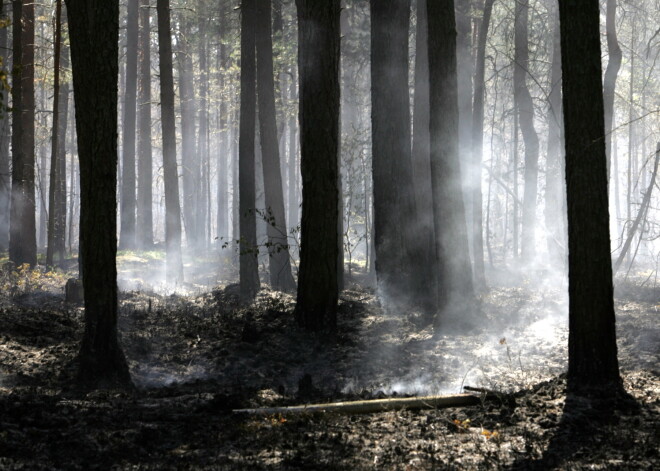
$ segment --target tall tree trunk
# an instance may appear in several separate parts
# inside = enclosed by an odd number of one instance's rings
[[[427,5],[428,25],[430,92],[430,148],[433,206],[437,262],[439,269],[437,327],[449,319],[457,319],[466,313],[474,302],[474,292],[471,266],[468,250],[467,231],[461,185],[461,177],[458,150],[458,104],[454,6],[452,0],[429,0]]]
[[[54,88],[53,111],[53,123],[49,189],[48,238],[46,264],[52,266],[56,257],[61,264],[65,256],[64,237],[65,230],[66,214],[62,215],[61,211],[66,209],[66,201],[62,202],[60,198],[65,197],[65,190],[61,189],[66,187],[66,179],[64,162],[65,156],[61,151],[60,139],[64,138],[66,126],[66,107],[68,103],[64,103],[60,81],[62,25],[62,0],[57,0],[56,4],[54,50]],[[68,94],[68,89],[64,92]]]
[[[558,10],[553,1],[551,12],[554,20],[553,45],[550,84],[550,91],[548,97],[549,112],[548,117],[548,138],[546,178],[545,219],[547,234],[547,246],[551,261],[565,267],[566,251],[566,225],[565,216],[566,212],[565,189],[563,176],[564,172],[564,155],[563,150],[564,144],[562,131],[563,121],[561,102],[561,60],[560,31]]]
[[[151,47],[150,0],[140,0],[138,51],[139,72],[138,79],[138,108],[137,131],[138,167],[137,208],[137,224],[136,237],[138,246],[142,249],[150,249],[153,245],[153,164],[151,134],[152,119],[151,110]]]
[[[339,143],[340,73],[340,0],[330,0],[320,2],[313,0],[296,0],[298,19],[298,30],[299,44],[298,61],[300,92],[299,118],[300,126],[302,193],[301,249],[297,299],[295,313],[299,324],[311,330],[336,329],[336,317],[338,298],[338,247],[337,243],[339,180],[338,157]]]
[[[608,180],[609,182],[612,148],[612,140],[614,109],[614,103],[616,84],[618,74],[622,60],[622,52],[618,42],[616,30],[616,16],[617,0],[607,0],[606,7],[606,33],[608,49],[608,62],[603,81],[604,118],[605,122],[605,134],[607,158]]]
[[[199,32],[199,67],[200,71],[199,80],[199,122],[197,146],[197,153],[199,163],[197,177],[197,187],[198,189],[196,201],[197,214],[195,231],[198,237],[197,244],[200,249],[206,248],[208,240],[206,234],[208,209],[207,200],[209,191],[207,178],[209,171],[209,158],[208,139],[209,135],[208,118],[208,91],[209,87],[208,78],[208,66],[206,30],[206,19],[200,16],[198,34]]]
[[[13,53],[14,57],[13,76],[13,89],[12,120],[13,124],[12,145],[12,177],[10,225],[9,258],[18,266],[26,263],[36,266],[37,258],[35,199],[35,161],[34,138],[34,4],[25,4],[21,1],[13,1]]]
[[[526,76],[529,72],[529,47],[528,32],[529,0],[520,0],[516,2],[515,15],[514,94],[519,123],[523,138],[525,150],[525,162],[522,225],[522,240],[521,253],[524,260],[530,261],[535,253],[536,206],[538,179],[539,140],[534,125],[534,105],[528,88],[526,84]]]
[[[119,249],[131,249],[135,248],[136,237],[135,232],[136,224],[136,103],[138,40],[139,0],[128,0],[127,17],[126,69],[125,96],[123,114],[123,121],[121,199]]]
[[[285,291],[293,291],[296,285],[292,275],[288,246],[288,233],[285,218],[284,200],[277,133],[274,86],[271,26],[271,1],[260,1],[257,8],[256,32],[257,79],[260,135],[266,208],[268,218],[267,235],[268,233],[270,281],[275,289]]]
[[[116,230],[117,126],[117,100],[119,9],[119,1],[90,2],[86,0],[66,0],[69,19],[79,157],[80,161],[81,207],[80,229],[83,282],[85,297],[85,330],[79,357],[80,363],[79,380],[92,386],[125,385],[131,383],[126,361],[117,338],[117,279],[116,262],[117,240]]]
[[[426,255],[426,270],[419,270],[426,275],[426,281],[419,284],[420,288],[425,286],[428,293],[430,312],[436,306],[437,276],[438,268],[436,264],[433,217],[433,205],[430,168],[429,99],[429,74],[427,0],[417,0],[416,10],[417,14],[415,58],[412,148],[412,166],[413,184],[416,200],[419,250]]]
[[[228,101],[222,97],[219,109],[220,135],[220,145],[217,164],[217,231],[218,241],[220,248],[230,237],[229,228],[228,179],[230,158],[233,145],[231,141],[229,106]],[[221,6],[220,29],[220,44],[218,48],[218,63],[219,85],[222,91],[227,86],[224,78],[227,71],[229,56],[229,47],[227,43],[229,22],[227,6],[224,2]]]
[[[4,252],[8,250],[9,244],[9,219],[11,190],[10,167],[9,163],[10,159],[9,147],[10,139],[10,122],[8,113],[5,109],[0,115],[0,252]],[[8,39],[8,27],[0,28],[0,56],[2,59],[2,65],[5,71],[11,69],[9,58]],[[9,93],[5,86],[0,87],[0,104],[4,107],[9,107]],[[0,4],[0,18],[6,21],[7,17],[5,10],[5,1]]]
[[[473,159],[472,164],[474,175],[472,191],[473,253],[475,285],[480,291],[486,287],[484,260],[483,225],[483,201],[481,181],[482,169],[484,105],[485,83],[485,56],[488,33],[494,0],[486,0],[484,4],[483,15],[478,38],[474,85],[474,99],[472,113],[472,153]]]
[[[159,60],[162,134],[163,142],[163,164],[165,199],[165,231],[167,262],[167,276],[169,281],[183,281],[183,269],[181,253],[181,212],[179,200],[178,175],[176,156],[176,138],[174,104],[174,93],[169,0],[157,0]]]
[[[182,34],[178,41],[177,59],[179,71],[179,86],[181,113],[182,164],[183,202],[183,211],[187,242],[189,247],[196,247],[198,239],[197,228],[197,219],[199,215],[196,207],[197,197],[198,171],[199,167],[195,143],[195,106],[193,80],[193,64],[186,37],[189,30],[188,21],[184,19],[181,26]]]
[[[379,286],[387,296],[398,298],[409,295],[415,298],[429,294],[423,281],[427,278],[414,276],[422,271],[422,257],[417,256],[423,249],[413,223],[415,218],[415,200],[412,171],[410,122],[410,109],[408,85],[408,37],[410,10],[410,0],[379,1],[371,0],[371,61],[372,133],[374,197],[374,209],[376,264],[376,272]]]
[[[254,298],[260,287],[257,258],[258,252],[257,242],[255,205],[256,199],[255,168],[255,159],[256,69],[256,0],[242,0],[241,7],[241,73],[239,159],[240,264],[240,285],[241,297],[247,301]]]
[[[572,1],[559,0],[561,33],[563,100],[565,126],[569,256],[569,350],[568,383],[569,392],[607,394],[618,392],[622,386],[618,368],[609,230],[607,175],[601,67],[599,16],[599,2],[595,0]]]
[[[296,117],[292,115],[289,119],[289,144],[288,167],[288,202],[289,216],[287,228],[297,228],[300,222],[299,213],[298,190],[297,192],[298,172],[297,147],[298,142],[297,135],[297,127],[298,123]],[[289,88],[290,100],[297,100],[296,85],[296,80],[292,79]],[[295,76],[295,69],[292,69],[292,76]]]

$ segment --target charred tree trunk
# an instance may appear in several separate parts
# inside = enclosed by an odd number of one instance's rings
[[[482,167],[484,111],[485,77],[485,56],[488,33],[494,0],[486,0],[484,4],[483,15],[478,38],[474,85],[474,99],[472,113],[472,169],[474,173],[472,193],[473,252],[475,284],[477,289],[482,291],[486,286],[484,259],[483,226],[483,199],[481,181]]]
[[[458,151],[458,105],[456,53],[456,39],[453,0],[429,0],[427,6],[428,26],[430,91],[430,151],[434,221],[438,270],[438,313],[435,325],[440,326],[446,320],[460,318],[474,301],[474,292],[471,265],[469,257],[465,214],[462,194],[460,165]]]
[[[9,113],[5,107],[9,107],[9,95],[8,90],[4,87],[0,87],[0,105],[3,106],[3,111],[0,115],[0,252],[4,252],[8,250],[9,244],[9,219],[11,190],[9,145],[11,140]],[[8,27],[0,28],[0,56],[3,62],[4,70],[11,70],[9,58],[8,39]],[[7,17],[5,10],[5,1],[0,4],[0,18],[6,21]]]
[[[136,211],[136,102],[138,41],[139,0],[129,0],[128,4],[126,32],[127,36],[126,51],[126,69],[125,96],[123,114],[123,139],[121,191],[120,230],[119,249],[135,249]]]
[[[165,219],[165,229],[167,264],[167,276],[169,281],[183,281],[183,269],[181,251],[181,214],[179,199],[178,176],[176,156],[176,137],[174,103],[174,91],[169,0],[157,0],[159,60],[161,110],[162,135],[163,139],[163,166],[166,214]]]
[[[67,111],[68,102],[64,98],[63,93],[68,94],[68,90],[60,85],[60,71],[62,46],[61,42],[62,36],[61,32],[62,24],[62,0],[57,0],[56,5],[54,59],[54,82],[53,121],[49,195],[48,232],[48,238],[46,264],[52,266],[56,257],[61,264],[65,256],[65,244],[64,240],[66,221],[66,180],[64,147],[59,142],[65,138]]]
[[[296,317],[300,325],[311,330],[336,329],[336,317],[338,298],[338,249],[337,238],[339,189],[338,185],[339,119],[340,97],[340,0],[331,0],[320,2],[313,0],[297,0],[299,47],[298,60],[300,91],[299,120],[300,124],[301,164],[303,201],[301,229],[301,247],[296,312]]]
[[[415,191],[416,209],[419,238],[418,243],[420,252],[426,254],[426,281],[419,286],[426,286],[429,307],[431,312],[436,308],[437,276],[438,268],[436,262],[433,215],[433,204],[430,167],[429,100],[429,73],[427,0],[417,0],[417,22],[415,52],[415,64],[412,147],[412,166],[413,184]]]
[[[601,59],[599,21],[599,2],[595,0],[572,1],[559,0],[561,34],[563,99],[565,126],[569,256],[569,351],[568,392],[581,393],[614,394],[622,389],[617,357],[609,227],[606,152],[603,136],[605,132],[601,75]]]
[[[622,52],[618,42],[616,30],[616,18],[617,0],[607,0],[606,7],[606,33],[608,49],[608,62],[603,81],[604,117],[605,125],[605,138],[607,157],[608,182],[609,182],[612,150],[612,140],[614,109],[614,103],[616,84],[618,74],[622,60]]]
[[[255,206],[256,198],[255,163],[256,87],[256,0],[242,0],[241,7],[241,75],[239,157],[239,181],[240,243],[240,285],[241,297],[248,302],[254,298],[260,287],[257,256],[258,255]]]
[[[539,139],[534,126],[534,108],[533,101],[526,83],[526,76],[529,72],[529,47],[528,32],[529,0],[520,0],[516,2],[515,17],[514,89],[514,97],[525,149],[525,163],[522,217],[522,235],[521,254],[524,260],[529,261],[535,255],[536,205],[538,178]]]
[[[151,111],[151,36],[149,0],[140,0],[138,51],[139,72],[138,79],[138,107],[137,130],[138,169],[137,204],[137,219],[136,240],[140,249],[147,250],[153,246],[153,212],[152,208],[153,196],[153,163],[151,133],[152,118]]]
[[[69,19],[76,113],[76,123],[80,163],[81,203],[81,248],[85,302],[85,331],[79,356],[80,364],[79,379],[88,385],[101,387],[130,384],[130,377],[126,361],[117,338],[117,282],[116,259],[117,244],[116,227],[117,130],[117,102],[119,1],[90,2],[86,0],[66,0]]]
[[[285,217],[284,201],[278,141],[276,120],[271,25],[271,1],[261,1],[257,8],[256,33],[257,79],[260,135],[266,208],[268,219],[267,232],[268,236],[269,254],[270,282],[275,289],[285,291],[293,291],[296,285],[292,275],[288,246],[288,235]]]
[[[12,111],[13,132],[12,137],[12,177],[10,223],[9,259],[17,266],[27,263],[33,266],[37,263],[35,188],[34,97],[34,3],[24,4],[20,1],[13,1],[13,50],[14,64],[13,68]]]
[[[412,226],[415,209],[411,155],[410,114],[408,83],[408,37],[410,10],[410,0],[395,0],[389,1],[371,0],[371,64],[372,132],[374,199],[374,215],[376,270],[379,287],[389,296],[396,298],[412,295],[411,291],[419,286],[413,278],[415,273],[419,273],[421,257],[415,257],[415,241],[412,237],[417,233]]]

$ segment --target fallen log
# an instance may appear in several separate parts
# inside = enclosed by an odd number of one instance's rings
[[[277,407],[246,409],[234,409],[233,413],[258,414],[268,415],[277,414],[289,414],[312,413],[320,412],[350,414],[373,413],[406,409],[411,410],[431,409],[453,407],[457,407],[477,405],[481,403],[481,398],[471,394],[457,394],[453,395],[413,397],[405,398],[392,398],[368,400],[301,405],[282,407]]]

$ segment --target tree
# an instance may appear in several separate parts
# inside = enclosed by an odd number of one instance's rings
[[[117,282],[116,259],[117,243],[116,226],[117,140],[117,102],[119,2],[108,0],[91,2],[87,0],[66,0],[69,20],[80,172],[81,198],[81,250],[85,299],[85,329],[79,356],[79,380],[93,386],[130,385],[130,377],[126,361],[117,338]]]
[[[606,33],[608,49],[608,62],[603,81],[605,133],[607,158],[608,182],[610,173],[612,142],[613,122],[614,114],[614,101],[616,86],[618,72],[620,68],[622,60],[622,52],[618,42],[616,30],[616,18],[617,0],[607,0],[606,5]]]
[[[415,250],[423,250],[418,241],[424,238],[419,236],[414,223],[416,212],[412,172],[409,93],[408,86],[408,37],[410,10],[410,0],[372,0],[370,4],[371,16],[371,61],[372,133],[374,197],[374,232],[376,256],[376,270],[379,287],[389,295],[397,298],[420,286],[413,274],[421,272],[418,259]]]
[[[66,177],[65,148],[64,141],[66,133],[66,126],[68,111],[68,85],[60,83],[60,64],[62,56],[62,0],[57,0],[56,5],[54,57],[54,86],[52,143],[49,194],[48,233],[48,240],[46,264],[52,266],[55,258],[62,262],[65,256],[66,202]]]
[[[472,272],[469,258],[464,206],[461,187],[461,177],[458,150],[458,112],[455,21],[453,0],[428,0],[427,6],[430,91],[430,152],[434,223],[438,277],[438,314],[435,325],[440,325],[444,319],[460,316],[474,299]]]
[[[35,101],[34,96],[34,3],[24,3],[20,1],[13,1],[13,54],[14,60],[12,98],[12,121],[13,125],[12,142],[12,175],[10,225],[9,259],[17,265],[25,264],[36,265],[37,259],[36,225],[35,216],[35,177],[34,116]]]
[[[523,259],[530,260],[535,250],[536,202],[537,196],[539,143],[538,136],[534,127],[534,108],[533,101],[526,83],[526,77],[529,72],[529,41],[528,36],[529,0],[521,0],[516,2],[515,13],[514,91],[514,99],[525,148],[525,164],[522,224],[522,242],[521,251]]]
[[[121,220],[119,244],[122,249],[135,249],[136,211],[136,102],[138,43],[139,0],[129,0],[127,15],[126,70],[126,76],[123,113],[123,135],[121,203],[120,216]]]
[[[9,92],[5,86],[0,86],[0,120],[0,252],[4,252],[8,249],[9,243],[9,222],[10,200],[11,193],[10,186],[10,160],[9,145],[11,137],[10,134],[10,125],[8,103]],[[6,78],[6,71],[9,70],[8,53],[8,27],[0,28],[0,46],[1,72]],[[5,2],[0,3],[0,19],[6,20],[6,15],[4,8]]]
[[[152,126],[151,103],[151,33],[149,0],[140,0],[138,47],[138,56],[139,72],[138,76],[137,145],[138,154],[137,197],[137,216],[136,239],[137,245],[142,249],[148,249],[153,246],[153,218],[152,207],[153,197],[151,124]]]
[[[296,0],[297,9],[299,46],[298,61],[300,96],[299,115],[300,127],[302,194],[301,247],[296,312],[297,323],[306,328],[316,331],[335,328],[338,297],[337,273],[338,247],[337,241],[338,213],[338,173],[340,80],[339,60],[340,56],[340,0],[330,0],[320,2],[313,0]]]
[[[286,291],[293,291],[296,285],[292,274],[288,248],[288,235],[285,217],[284,201],[276,121],[271,22],[271,1],[261,1],[257,5],[256,33],[257,79],[260,137],[263,162],[263,174],[268,224],[267,228],[269,248],[269,264],[271,285],[276,289]]]
[[[618,368],[610,245],[603,95],[601,77],[602,72],[599,24],[599,2],[595,0],[559,0],[561,35],[562,67],[568,222],[569,266],[569,351],[568,384],[569,392],[609,394],[620,391],[622,386]]]
[[[255,204],[256,198],[255,169],[255,159],[256,69],[255,44],[256,22],[256,0],[243,0],[241,4],[241,72],[239,156],[239,172],[240,252],[240,290],[243,300],[253,300],[260,286],[257,261],[257,245]]]
[[[484,263],[483,228],[483,199],[481,183],[483,142],[484,108],[485,80],[485,56],[488,33],[494,0],[486,0],[484,4],[482,21],[478,33],[474,87],[474,96],[472,112],[472,159],[473,170],[475,174],[472,191],[473,254],[476,286],[479,290],[485,288],[486,284]]]
[[[183,281],[183,269],[181,251],[181,212],[179,200],[178,175],[176,156],[176,135],[174,105],[174,91],[169,0],[157,0],[159,59],[162,135],[163,141],[163,164],[165,199],[165,228],[167,267],[167,278],[171,281]]]

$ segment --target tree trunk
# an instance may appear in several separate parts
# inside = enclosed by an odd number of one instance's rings
[[[255,204],[256,200],[255,159],[256,69],[256,0],[242,0],[241,7],[241,75],[239,157],[239,188],[240,236],[240,286],[241,296],[245,301],[253,300],[260,287],[257,258],[258,252],[257,241]]]
[[[179,199],[178,176],[176,156],[176,137],[174,103],[174,88],[172,66],[172,56],[169,0],[157,0],[159,59],[162,135],[163,139],[163,164],[165,199],[165,231],[167,262],[167,277],[169,281],[183,281],[183,269],[181,253],[181,214]]]
[[[522,236],[521,255],[525,261],[530,261],[535,253],[536,207],[538,176],[539,141],[534,125],[534,105],[528,88],[526,84],[526,76],[529,72],[529,49],[528,30],[529,0],[521,0],[516,3],[515,16],[514,90],[515,102],[525,148],[525,163],[522,226]]]
[[[137,209],[137,221],[136,240],[140,249],[147,250],[153,246],[153,164],[151,134],[152,117],[151,112],[151,36],[149,0],[140,0],[138,51],[139,72],[138,79],[138,108],[137,131],[138,166]]]
[[[121,209],[120,214],[121,222],[119,242],[119,249],[135,249],[136,209],[136,103],[138,40],[139,0],[128,0],[126,33],[127,37],[126,50],[126,75],[123,116],[123,124],[121,198]]]
[[[288,196],[289,218],[287,227],[292,228],[298,228],[300,221],[299,214],[298,189],[298,171],[297,146],[298,142],[297,135],[297,127],[298,123],[295,116],[289,117],[289,145],[288,168]],[[291,100],[297,100],[296,85],[296,80],[291,80],[289,91]],[[292,76],[295,76],[295,68],[292,72]]]
[[[551,66],[550,89],[548,100],[549,109],[548,118],[548,140],[546,173],[545,221],[547,233],[547,247],[551,262],[565,268],[566,252],[566,225],[565,216],[566,212],[565,189],[564,179],[561,177],[564,173],[563,135],[561,130],[563,126],[563,120],[561,102],[561,59],[560,32],[558,11],[553,2],[552,14],[554,22],[552,62]]]
[[[430,0],[427,5],[428,25],[430,90],[430,153],[436,254],[438,267],[438,313],[435,325],[440,326],[444,320],[459,318],[473,307],[474,293],[471,267],[468,250],[467,232],[461,184],[461,176],[458,149],[458,107],[454,5],[452,0]]]
[[[200,16],[198,29],[199,37],[198,41],[199,47],[199,67],[200,71],[199,80],[199,122],[197,146],[198,165],[197,180],[197,187],[199,190],[197,193],[196,206],[197,214],[196,221],[197,247],[201,249],[206,249],[208,240],[206,236],[208,209],[209,210],[207,202],[209,190],[208,185],[209,161],[209,156],[208,139],[209,135],[208,118],[208,63],[206,41],[206,19]]]
[[[9,259],[17,266],[27,263],[33,266],[37,263],[35,188],[34,110],[34,3],[24,4],[20,1],[13,1],[13,49],[14,63],[13,67],[12,112],[13,131],[12,138],[12,177],[10,223]]]
[[[8,111],[5,109],[0,115],[0,252],[4,252],[8,250],[9,244],[9,219],[11,190],[10,167],[9,163],[10,159],[9,147],[10,139],[10,123]],[[11,70],[9,58],[8,39],[8,27],[0,28],[0,55],[3,65],[6,70]],[[4,87],[0,87],[0,104],[4,107],[9,106],[9,95],[8,90]],[[0,18],[6,21],[7,17],[5,10],[5,1],[0,4]]]
[[[285,218],[284,202],[276,120],[273,68],[271,25],[271,1],[260,1],[257,8],[256,32],[257,78],[260,136],[266,208],[268,223],[267,227],[270,276],[270,282],[274,289],[285,291],[293,291],[296,285],[292,275],[288,246],[288,233]]]
[[[612,148],[612,140],[614,109],[614,103],[616,84],[618,74],[622,60],[622,52],[618,42],[616,30],[616,16],[617,0],[607,0],[606,7],[606,33],[608,49],[608,62],[603,81],[604,118],[605,124],[605,139],[607,156],[608,182],[610,177],[610,172]]]
[[[217,231],[218,243],[220,247],[230,239],[229,222],[228,178],[230,158],[233,145],[231,140],[229,108],[229,103],[222,98],[219,108],[220,136],[220,148],[218,153],[217,170]],[[218,64],[219,84],[222,91],[226,86],[225,79],[229,58],[229,47],[226,42],[229,36],[228,32],[229,18],[226,4],[222,4],[221,8],[220,29],[220,44],[218,48]]]
[[[119,1],[90,2],[86,0],[66,0],[69,19],[76,113],[76,123],[80,164],[81,204],[80,232],[85,304],[85,331],[79,356],[80,364],[79,379],[88,385],[104,387],[130,384],[130,377],[126,361],[117,338],[117,279],[116,262],[117,240],[116,230],[117,126],[117,102]]]
[[[337,238],[339,189],[338,185],[339,119],[340,97],[340,0],[330,0],[322,2],[310,0],[297,0],[299,46],[298,61],[300,92],[299,118],[300,126],[302,190],[301,250],[296,311],[296,317],[300,325],[311,330],[336,329],[336,317],[338,298],[338,249]]]
[[[595,0],[572,1],[559,0],[561,33],[563,100],[565,125],[569,258],[569,351],[568,392],[608,394],[618,392],[622,386],[618,368],[609,230],[607,175],[603,102],[601,75],[601,59],[599,21],[599,2]]]
[[[425,254],[427,270],[419,270],[426,274],[426,282],[420,282],[420,287],[425,286],[431,312],[436,308],[437,276],[438,268],[436,263],[433,218],[433,205],[430,168],[429,99],[429,74],[427,0],[417,0],[417,26],[416,30],[413,120],[412,147],[412,171],[417,213],[417,222],[419,229],[418,250]]]
[[[483,225],[483,199],[481,182],[482,168],[484,106],[485,84],[485,56],[488,33],[494,0],[486,0],[484,4],[483,15],[478,38],[474,86],[474,99],[472,113],[472,154],[473,158],[472,167],[474,174],[472,191],[473,253],[475,284],[478,291],[486,288],[484,260]]]
[[[372,133],[374,197],[374,207],[376,271],[379,287],[388,297],[401,298],[413,288],[410,256],[412,251],[404,228],[409,226],[410,218],[415,212],[412,179],[409,94],[408,89],[408,36],[410,9],[410,2],[406,0],[383,1],[371,0],[371,63]]]
[[[196,247],[198,239],[197,228],[197,219],[199,215],[196,209],[198,177],[198,160],[195,145],[195,106],[193,82],[192,78],[193,70],[193,65],[185,35],[190,29],[185,19],[181,24],[182,34],[178,41],[177,59],[179,70],[179,86],[182,128],[181,135],[182,144],[183,202],[183,211],[187,242],[189,247]]]
[[[62,0],[57,0],[56,7],[54,49],[54,78],[53,123],[49,193],[48,238],[46,264],[52,267],[55,257],[61,263],[65,256],[64,236],[65,230],[66,214],[62,215],[61,210],[66,211],[66,201],[60,201],[65,196],[66,180],[64,160],[63,146],[60,145],[60,139],[65,138],[66,120],[66,107],[68,103],[63,100],[62,88],[60,82],[61,49],[62,7]],[[64,93],[68,93],[68,89]]]

